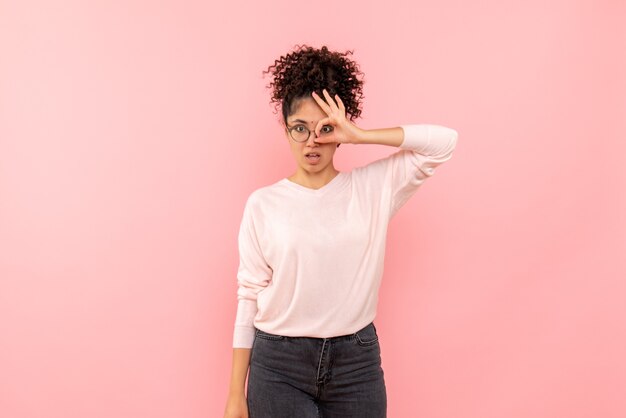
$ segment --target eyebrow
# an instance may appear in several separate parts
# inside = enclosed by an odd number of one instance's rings
[[[309,123],[304,120],[300,119],[294,119],[294,120],[289,123],[293,123],[300,122],[305,124]],[[310,123],[314,123],[312,120]]]

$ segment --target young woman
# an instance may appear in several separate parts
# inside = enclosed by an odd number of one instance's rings
[[[352,121],[359,116],[363,82],[357,64],[346,56],[352,52],[339,53],[304,45],[283,56],[264,72],[274,75],[272,102],[281,105],[285,136],[298,167],[293,174],[251,193],[244,208],[239,232],[238,307],[234,326],[232,375],[225,417],[280,418],[334,417],[377,418],[386,416],[387,400],[380,344],[374,323],[382,273],[388,222],[426,179],[432,176],[436,167],[451,158],[458,136],[455,130],[440,125],[418,124],[367,130],[357,127]],[[343,144],[379,144],[399,148],[395,153],[349,171],[338,171],[333,164],[334,153]],[[247,397],[244,391],[248,376]]]

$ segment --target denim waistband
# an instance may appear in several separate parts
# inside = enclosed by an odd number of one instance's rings
[[[375,333],[376,332],[376,328],[373,322],[370,322],[369,324],[354,333],[337,336],[323,338],[323,337],[292,336],[287,336],[276,334],[270,333],[259,329],[255,327],[255,335],[261,333],[267,336],[273,337],[277,339],[281,339],[318,340],[335,341],[352,340],[356,338],[356,334],[360,333],[366,330],[371,327]]]

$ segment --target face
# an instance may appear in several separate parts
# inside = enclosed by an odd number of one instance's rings
[[[311,132],[309,139],[305,142],[297,142],[292,139],[288,131],[284,131],[291,148],[292,153],[299,167],[299,171],[303,170],[309,173],[318,173],[327,170],[335,171],[333,164],[333,157],[337,147],[337,143],[320,143],[314,142],[317,138],[315,134],[315,128],[318,122],[328,116],[319,106],[313,98],[306,98],[302,99],[296,104],[297,110],[287,118],[287,127],[290,128],[300,125],[306,126]],[[306,158],[306,154],[312,152],[318,153],[321,156],[317,159]],[[322,127],[322,131],[330,129],[327,127]]]

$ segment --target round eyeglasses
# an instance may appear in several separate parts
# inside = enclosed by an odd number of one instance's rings
[[[299,124],[292,127],[287,128],[292,139],[297,142],[305,142],[309,139],[311,132],[304,124]],[[332,125],[324,125],[320,131],[320,137],[322,137],[330,134],[334,129]]]

